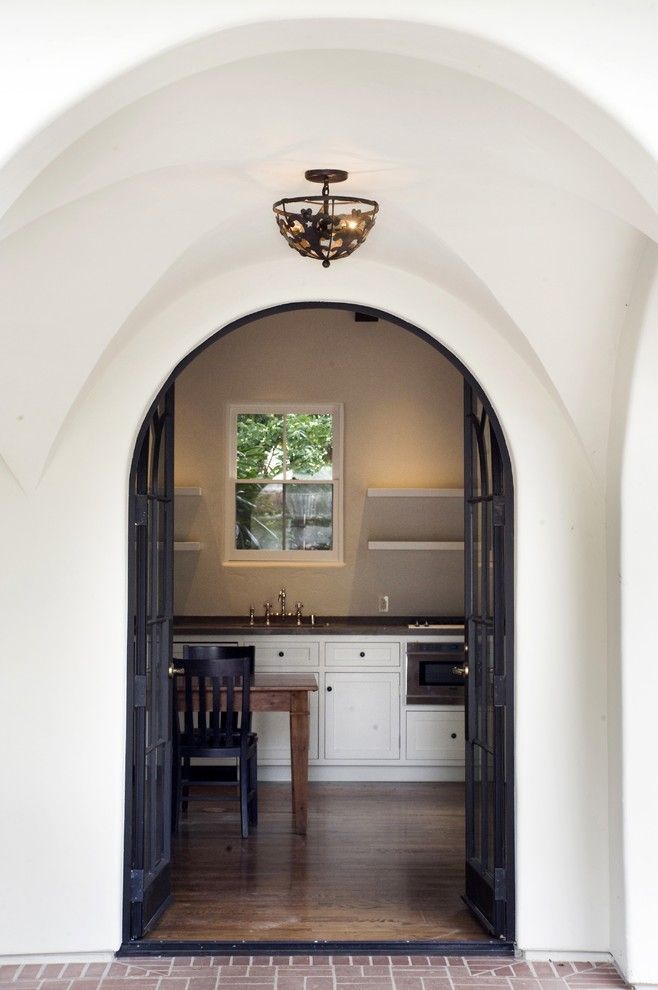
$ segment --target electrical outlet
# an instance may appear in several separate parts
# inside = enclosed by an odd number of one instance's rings
[[[389,595],[381,595],[378,599],[378,609],[380,613],[387,613],[389,610]]]

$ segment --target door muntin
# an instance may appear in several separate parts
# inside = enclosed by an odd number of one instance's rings
[[[172,386],[158,401],[146,426],[131,480],[131,605],[134,634],[132,683],[128,691],[133,703],[129,715],[132,725],[132,801],[129,873],[130,886],[128,936],[133,940],[141,937],[162,913],[170,899],[172,738],[171,686],[168,670],[172,654],[173,608],[173,537],[174,485],[173,470],[174,398]]]
[[[468,673],[466,695],[466,902],[494,935],[511,939],[513,932],[513,873],[512,736],[511,624],[507,617],[511,604],[511,575],[508,571],[511,551],[512,494],[511,469],[503,456],[497,428],[484,401],[470,384],[465,383],[465,626]]]

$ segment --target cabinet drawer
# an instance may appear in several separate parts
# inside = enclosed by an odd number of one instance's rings
[[[398,642],[370,642],[366,643],[352,642],[350,643],[327,643],[325,649],[326,666],[330,668],[337,667],[400,667],[400,647]]]
[[[457,712],[449,712],[432,710],[406,711],[406,760],[417,762],[447,762],[463,764],[465,760],[465,723],[463,711]]]
[[[317,642],[303,643],[293,640],[261,641],[248,641],[244,645],[254,645],[256,669],[263,669],[273,667],[281,669],[288,666],[297,667],[318,666],[318,646]]]

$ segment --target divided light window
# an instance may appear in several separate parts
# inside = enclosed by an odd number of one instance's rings
[[[230,408],[229,533],[229,560],[332,562],[341,561],[342,455],[342,405],[262,405],[236,405]]]

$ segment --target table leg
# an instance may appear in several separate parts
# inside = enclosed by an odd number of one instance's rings
[[[290,703],[291,776],[294,829],[297,834],[305,835],[307,828],[309,744],[310,726],[308,693],[305,691],[291,692]]]

